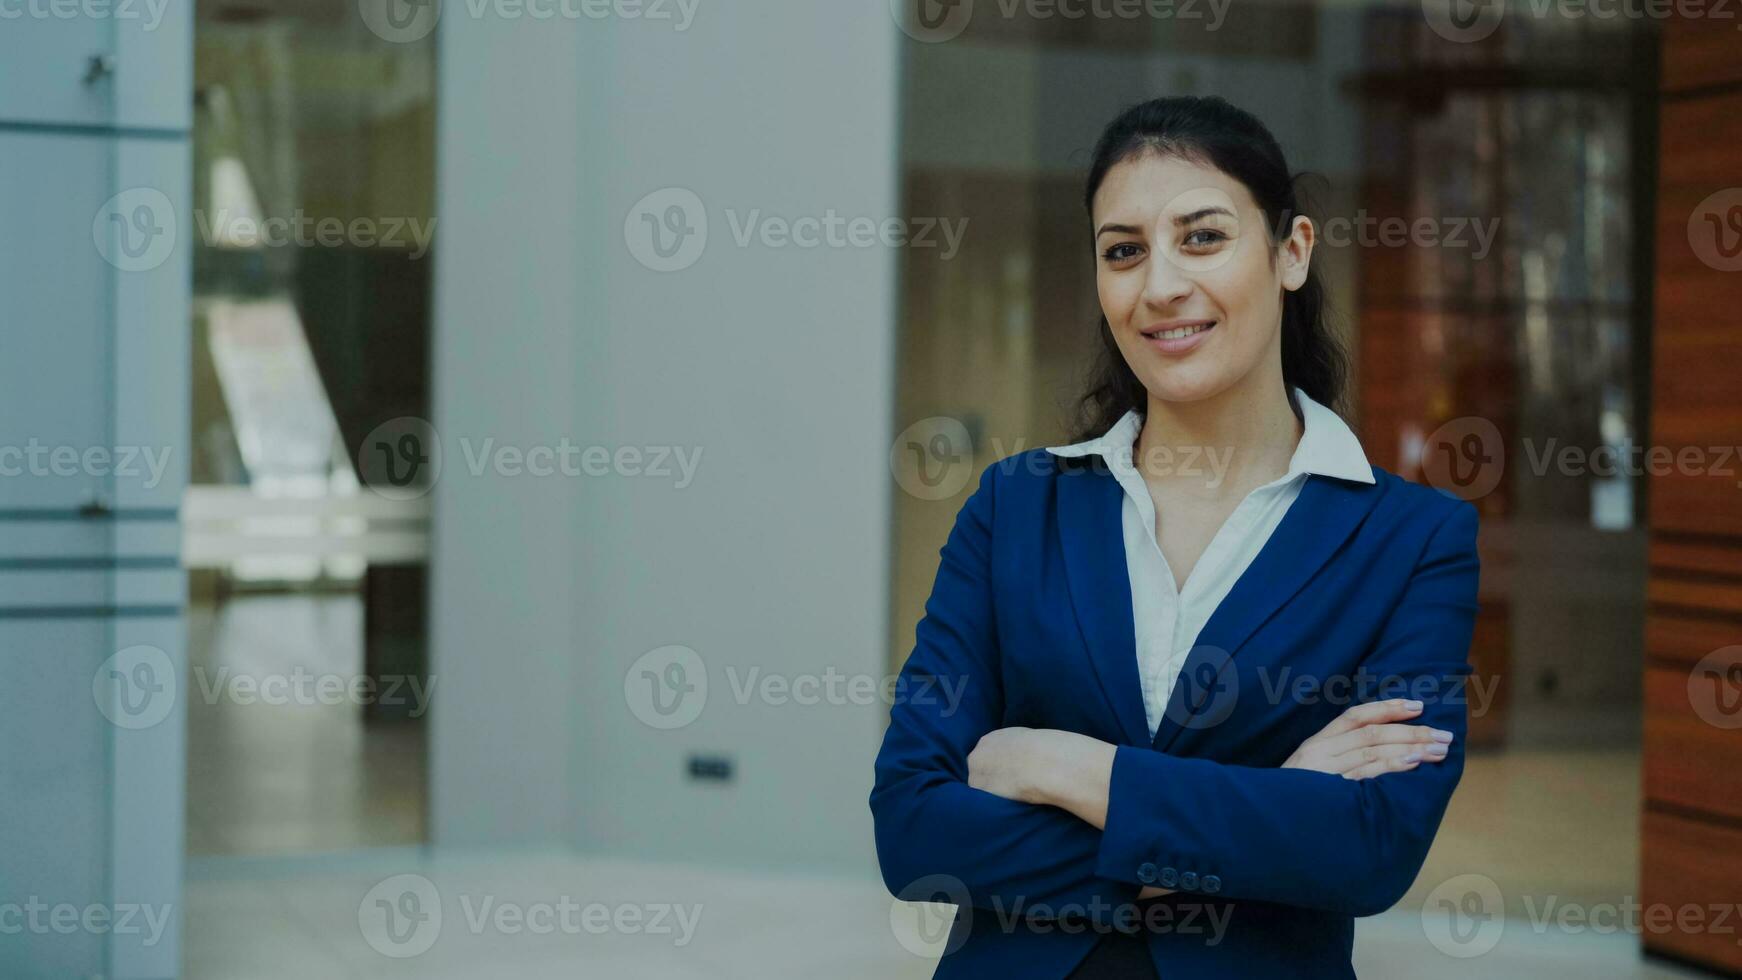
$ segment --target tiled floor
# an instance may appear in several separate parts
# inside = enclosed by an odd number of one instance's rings
[[[266,703],[259,695],[229,696],[238,678],[257,686],[276,678],[355,678],[362,668],[362,601],[354,593],[240,596],[220,605],[190,605],[189,751],[187,793],[188,850],[189,854],[287,854],[415,845],[423,841],[425,802],[425,727],[420,721],[365,723],[356,703],[329,704],[322,697],[276,696],[281,703]],[[315,693],[313,681],[294,680]]]
[[[591,978],[868,978],[928,978],[935,964],[902,924],[910,921],[875,880],[725,871],[535,854],[428,858],[404,852],[347,860],[270,865],[208,861],[196,863],[188,885],[187,976],[192,980],[291,980],[361,978]],[[1448,957],[1429,942],[1418,906],[1408,906],[1358,924],[1356,967],[1362,977],[1425,980],[1479,976],[1536,980],[1622,980],[1697,976],[1638,957],[1636,936],[1536,930],[1527,919],[1507,919],[1495,948],[1474,959]],[[440,898],[402,910],[424,915],[439,904],[441,919],[399,931],[400,946],[390,938],[370,890],[385,880],[405,873],[423,876]],[[556,909],[566,895],[574,907],[566,931],[554,916],[544,935],[532,932],[538,909]],[[642,918],[622,929],[606,927],[587,907],[598,901],[615,917],[627,909]],[[428,940],[428,948],[414,957],[400,954]]]
[[[1640,764],[1637,750],[1563,751],[1514,749],[1471,757],[1426,862],[1406,901],[1417,907],[1432,888],[1453,877],[1476,872],[1496,881],[1509,915],[1522,916],[1550,899],[1588,904],[1621,902],[1637,895],[1640,795]]]

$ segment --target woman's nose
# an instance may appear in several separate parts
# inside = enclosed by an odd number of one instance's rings
[[[1146,305],[1156,308],[1165,308],[1175,306],[1188,297],[1193,288],[1193,283],[1187,271],[1180,266],[1175,258],[1162,249],[1156,249],[1153,254],[1154,258],[1146,267],[1146,277],[1142,299]]]

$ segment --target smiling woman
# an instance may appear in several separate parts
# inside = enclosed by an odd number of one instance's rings
[[[1352,976],[1353,919],[1393,906],[1416,877],[1463,769],[1464,681],[1477,602],[1476,508],[1374,467],[1336,410],[1346,360],[1328,330],[1311,262],[1316,228],[1298,210],[1292,179],[1277,143],[1257,119],[1219,99],[1165,98],[1133,106],[1110,124],[1097,145],[1083,196],[1095,245],[1102,351],[1083,406],[1081,440],[990,465],[957,517],[901,680],[949,682],[964,693],[950,711],[911,701],[893,706],[870,800],[882,873],[895,896],[959,906],[937,977]],[[1300,693],[1334,689],[1353,693],[1337,700]]]

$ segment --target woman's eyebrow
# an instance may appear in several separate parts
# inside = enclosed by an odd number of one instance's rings
[[[1142,234],[1142,229],[1134,225],[1110,223],[1105,223],[1096,232],[1095,237],[1098,238],[1102,235],[1111,232],[1123,234]]]
[[[1208,206],[1192,212],[1176,216],[1172,223],[1176,226],[1187,226],[1211,215],[1221,215],[1231,218],[1236,217],[1232,211],[1223,206]],[[1143,229],[1134,225],[1115,223],[1105,223],[1094,234],[1097,239],[1102,235],[1110,232],[1122,234],[1141,234]]]
[[[1232,218],[1236,217],[1231,210],[1221,206],[1209,206],[1192,212],[1174,217],[1173,223],[1177,226],[1183,226],[1192,224],[1212,214],[1220,214]]]

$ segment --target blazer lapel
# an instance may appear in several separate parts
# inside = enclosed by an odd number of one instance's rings
[[[1130,745],[1147,745],[1150,741],[1142,699],[1135,648],[1132,604],[1121,518],[1124,496],[1121,488],[1099,459],[1090,459],[1085,466],[1064,470],[1057,479],[1059,525],[1065,566],[1073,608],[1104,695]]]
[[[1232,708],[1232,702],[1211,704],[1214,695],[1221,690],[1231,661],[1248,638],[1288,601],[1326,564],[1356,529],[1380,495],[1378,485],[1357,483],[1311,474],[1275,531],[1203,627],[1171,692],[1169,705],[1158,727],[1153,747],[1165,752],[1186,728],[1207,727],[1219,722],[1218,713]]]

